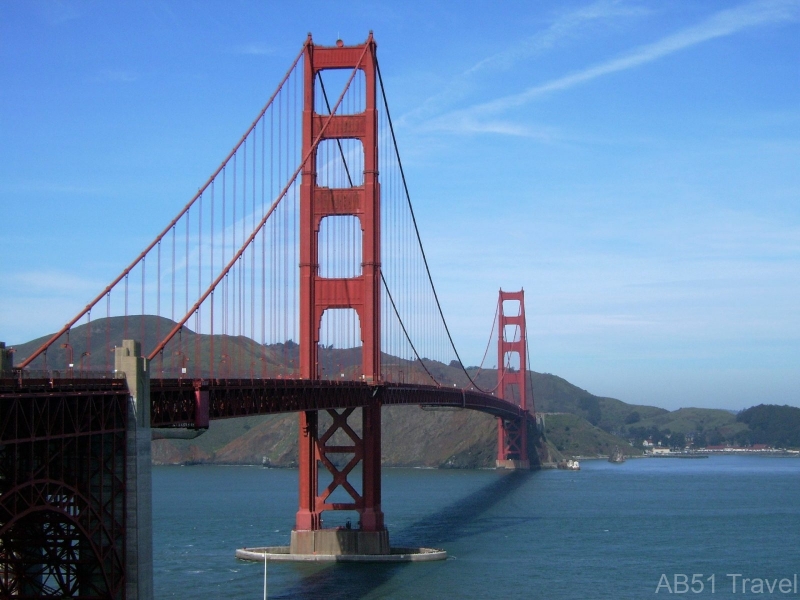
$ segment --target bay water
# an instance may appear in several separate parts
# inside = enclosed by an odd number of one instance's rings
[[[793,581],[800,575],[800,459],[753,456],[713,456],[707,459],[638,459],[619,464],[585,460],[580,471],[501,472],[492,470],[383,469],[383,507],[393,546],[423,546],[447,549],[450,558],[442,562],[402,564],[268,564],[269,598],[531,598],[554,599],[680,597],[705,598],[800,597]],[[223,598],[233,600],[263,598],[263,565],[235,560],[236,548],[288,544],[297,506],[297,470],[254,467],[191,466],[153,468],[154,585],[156,598]]]

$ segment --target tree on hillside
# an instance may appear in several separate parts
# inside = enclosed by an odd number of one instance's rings
[[[586,411],[585,418],[593,425],[597,426],[602,417],[601,410],[598,398],[591,396],[584,397],[579,400],[579,407],[582,411]]]
[[[632,411],[625,419],[625,424],[633,424],[639,422],[641,419],[640,413],[637,411]]]
[[[768,444],[778,447],[800,447],[800,408],[775,405],[765,405],[761,404],[747,409],[737,414],[737,421],[747,424],[750,430],[750,440],[756,444]]]

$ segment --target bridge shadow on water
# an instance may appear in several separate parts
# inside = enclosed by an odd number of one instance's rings
[[[515,527],[522,523],[536,519],[529,517],[497,516],[482,516],[491,508],[509,496],[534,474],[530,471],[510,471],[489,484],[406,527],[390,532],[392,540],[400,540],[399,546],[420,546],[437,547],[493,530]],[[337,563],[322,568],[306,576],[293,587],[270,597],[279,598],[361,598],[388,582],[402,569],[422,568],[416,563]]]

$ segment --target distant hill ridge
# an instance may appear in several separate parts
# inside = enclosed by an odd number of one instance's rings
[[[553,374],[531,372],[527,398],[534,398],[536,410],[545,413],[569,413],[573,419],[555,415],[545,419],[553,449],[569,456],[607,454],[614,445],[626,446],[632,455],[640,451],[628,445],[629,440],[639,443],[646,434],[668,442],[674,437],[698,436],[714,442],[770,438],[763,425],[758,436],[747,437],[748,425],[728,410],[685,408],[673,411],[651,406],[629,404],[616,399],[596,396]],[[473,411],[425,411],[412,407],[385,407],[382,461],[388,466],[488,467],[493,465],[496,451],[496,419]],[[153,461],[164,464],[185,463],[269,464],[276,466],[296,465],[297,416],[290,414],[253,417],[213,422],[208,432],[191,441],[158,440],[153,443]],[[97,320],[72,328],[69,339],[76,369],[81,355],[86,352],[90,336],[96,348],[108,338],[112,346],[121,344],[123,337],[143,340],[145,349],[152,348],[174,325],[174,321],[158,316],[131,316]],[[214,335],[214,364],[219,364],[224,349],[258,365],[265,352],[270,365],[280,365],[296,359],[298,346],[292,341],[265,347],[248,338]],[[359,369],[360,349],[324,348],[321,355],[324,370],[351,373]],[[468,382],[459,365],[426,360],[426,365],[441,384],[466,386]],[[186,348],[199,349],[200,364],[210,364],[211,336],[198,334],[184,327],[182,341]],[[497,370],[471,367],[467,370],[478,385],[488,389],[496,384]],[[114,359],[96,351],[83,357],[83,369],[104,370]],[[15,345],[15,364],[30,354],[51,336]],[[57,347],[47,358],[48,369],[67,368],[67,352]],[[30,367],[36,369],[44,368],[44,357],[39,357]],[[390,361],[401,361],[394,357],[383,357]]]

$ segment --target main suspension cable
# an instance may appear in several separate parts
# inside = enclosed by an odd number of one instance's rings
[[[425,371],[431,379],[438,386],[442,385],[429,370],[417,351],[410,337],[396,305],[381,268],[380,272],[381,280],[404,335],[410,346],[414,354],[419,361]],[[337,138],[338,147],[350,187],[353,187],[353,183],[340,140]],[[320,86],[327,109],[330,114],[331,109],[322,79],[321,74],[319,76]]]
[[[403,185],[415,232],[428,279],[430,284],[439,314],[452,349],[454,352],[461,368],[467,378],[474,387],[480,391],[486,393],[490,393],[479,386],[472,378],[465,368],[453,341],[451,334],[442,310],[440,302],[433,281],[417,224],[411,201],[407,183],[402,165],[396,138],[386,96],[379,65],[376,56],[376,69],[380,84],[382,97],[385,109]]]
[[[401,318],[385,279],[381,271],[381,278],[388,297],[399,322],[403,332],[413,352],[425,371],[436,384],[437,386],[441,386],[440,382],[434,377],[427,367],[417,351],[411,339]]]
[[[181,330],[188,319],[214,290],[217,286],[228,274],[256,237],[292,186],[308,160],[321,141],[328,126],[332,120],[335,112],[342,102],[348,89],[359,67],[355,67],[351,74],[342,93],[334,106],[332,111],[322,125],[311,146],[292,175],[275,200],[251,234],[242,244],[238,250],[215,280],[209,286],[206,291],[180,321],[178,321],[166,338],[156,345],[147,358],[151,360],[160,353],[173,336]],[[360,63],[367,48],[366,46],[358,61]]]
[[[212,184],[218,175],[223,172],[230,159],[235,156],[237,152],[265,114],[295,69],[306,49],[305,43],[275,91],[247,130],[220,165],[191,199],[171,221],[141,253],[99,294],[86,305],[80,312],[25,359],[20,363],[18,368],[25,368],[35,359],[75,325],[82,317],[90,312],[104,297],[108,297],[112,290],[123,280],[127,282],[127,277],[140,262],[172,231],[181,218],[190,210],[195,203]]]
[[[533,382],[531,374],[532,372],[530,366],[530,355],[528,343],[527,326],[526,327],[526,335],[525,339],[526,345],[526,355],[527,369],[528,379],[530,384],[531,398],[531,406],[534,416],[536,413],[535,397],[533,389]]]
[[[476,380],[483,370],[483,368],[491,343],[494,333],[495,328],[498,322],[498,319],[500,304],[499,300],[496,307],[496,312],[492,324],[492,328],[482,360],[475,375]],[[498,382],[493,389],[488,390],[489,393],[492,393],[500,387],[500,382]],[[501,333],[498,328],[498,335],[501,335]],[[503,376],[505,378],[505,370]]]

